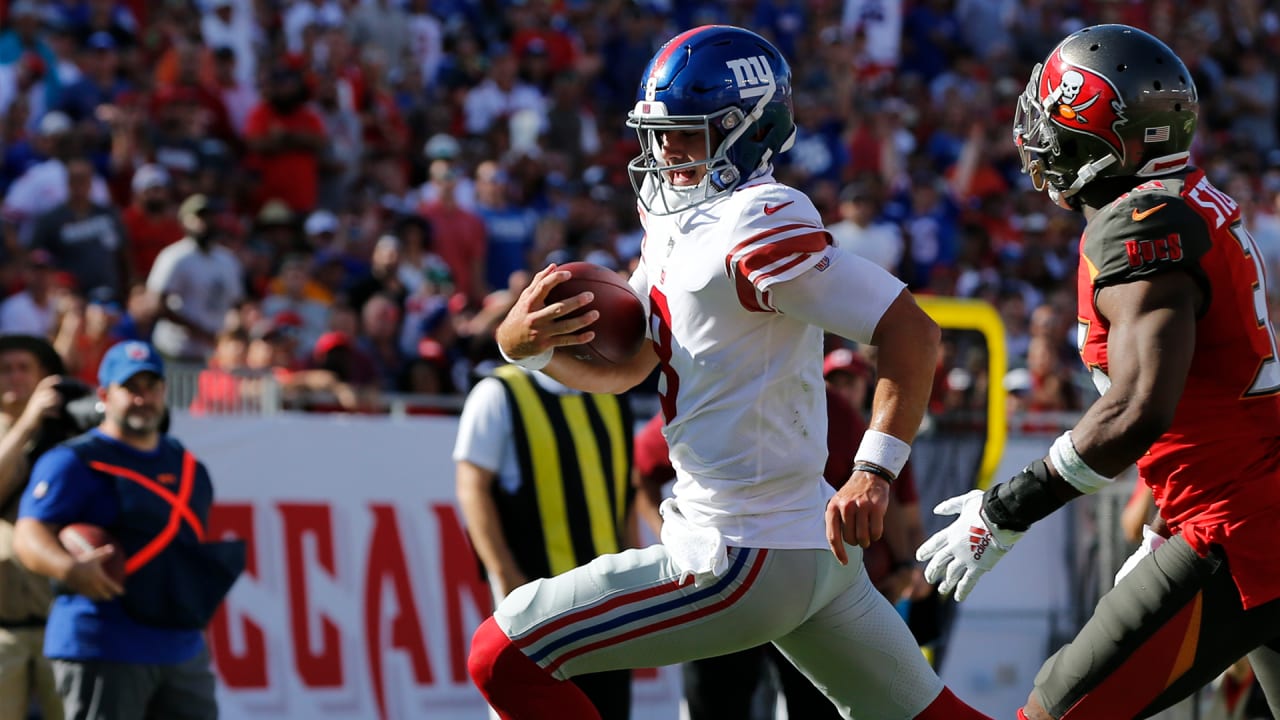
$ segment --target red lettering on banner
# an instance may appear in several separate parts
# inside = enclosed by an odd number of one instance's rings
[[[388,718],[382,674],[383,654],[383,593],[385,585],[389,580],[395,594],[396,614],[391,620],[390,633],[390,646],[406,651],[410,658],[415,680],[421,685],[432,684],[433,677],[425,645],[425,639],[414,600],[395,510],[390,504],[372,504],[373,530],[369,546],[364,592],[365,604],[365,638],[373,689],[381,718]]]
[[[306,576],[309,563],[303,552],[303,538],[309,534],[314,538],[320,567],[336,578],[333,548],[331,511],[329,505],[279,503],[277,507],[282,517],[289,595],[292,642],[297,670],[304,684],[311,687],[339,687],[343,685],[340,634],[338,626],[326,616],[321,615],[322,638],[319,652],[313,652],[309,628],[310,609]]]
[[[245,652],[241,655],[233,654],[229,637],[229,624],[227,606],[222,603],[209,626],[210,649],[215,667],[228,688],[266,688],[268,684],[266,666],[265,635],[261,626],[245,616],[240,617],[240,627],[245,640]],[[211,508],[207,526],[207,537],[216,540],[232,537],[244,540],[246,544],[246,574],[257,578],[257,546],[253,523],[254,513],[252,504],[215,504]]]
[[[492,593],[480,575],[475,554],[453,506],[445,504],[432,504],[430,508],[437,521],[445,598],[452,680],[456,683],[467,683],[466,663],[470,642],[470,633],[463,633],[462,603],[464,594],[484,618],[492,613]]]

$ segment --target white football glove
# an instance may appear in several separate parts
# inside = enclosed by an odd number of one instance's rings
[[[976,489],[962,495],[953,497],[942,502],[933,509],[936,515],[959,515],[958,519],[946,528],[936,533],[918,548],[916,555],[917,561],[929,561],[924,571],[925,579],[931,583],[940,582],[938,589],[943,596],[954,590],[956,602],[964,600],[982,575],[992,568],[1025,533],[999,529],[989,522],[982,511],[983,491]]]
[[[1114,585],[1118,585],[1124,577],[1130,573],[1144,558],[1156,551],[1168,539],[1154,531],[1148,526],[1144,525],[1142,529],[1143,539],[1139,546],[1126,560],[1116,574],[1114,580]]]

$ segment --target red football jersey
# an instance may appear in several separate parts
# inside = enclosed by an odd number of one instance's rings
[[[1203,287],[1206,305],[1197,323],[1193,359],[1172,425],[1138,463],[1140,477],[1149,485],[1164,520],[1203,555],[1213,543],[1224,548],[1247,609],[1280,596],[1280,555],[1272,550],[1275,528],[1280,525],[1280,374],[1274,330],[1268,317],[1264,265],[1253,241],[1242,224],[1238,203],[1211,185],[1201,170],[1193,169],[1175,177],[1146,182],[1092,217],[1082,237],[1078,280],[1080,353],[1102,393],[1109,387],[1107,345],[1109,328],[1093,303],[1097,289],[1171,271],[1189,272]]]

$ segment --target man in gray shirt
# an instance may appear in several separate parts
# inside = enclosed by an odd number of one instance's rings
[[[45,249],[53,256],[55,265],[73,276],[80,291],[86,293],[100,287],[107,287],[118,297],[126,297],[132,268],[125,231],[115,210],[111,206],[95,203],[90,196],[95,173],[90,162],[82,157],[67,160],[67,201],[37,217],[32,237],[32,247]]]

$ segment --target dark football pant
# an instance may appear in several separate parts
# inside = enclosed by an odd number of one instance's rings
[[[752,717],[752,704],[758,686],[763,682],[767,663],[772,663],[777,672],[789,717],[806,720],[840,720],[840,714],[831,701],[770,643],[733,653],[682,663],[685,698],[691,720],[745,720]]]
[[[1255,672],[1274,712],[1280,705],[1280,600],[1245,611],[1224,554],[1216,547],[1205,557],[1199,557],[1179,535],[1162,545],[1101,599],[1094,613],[1075,639],[1046,661],[1037,676],[1033,693],[1045,710],[1060,720],[1095,720],[1099,718],[1146,718],[1189,696],[1247,653],[1256,664]]]
[[[583,674],[571,678],[571,682],[577,685],[592,702],[600,714],[602,720],[629,720],[631,711],[631,694],[632,670],[611,670],[606,672]]]

